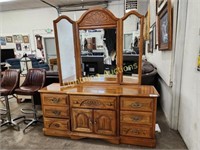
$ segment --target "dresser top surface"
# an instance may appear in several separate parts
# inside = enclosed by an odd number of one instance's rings
[[[118,96],[141,96],[154,97],[158,97],[159,95],[155,88],[153,86],[135,85],[127,86],[129,85],[86,85],[82,84],[72,87],[61,87],[60,84],[56,83],[54,83],[40,90],[41,93],[59,93],[72,94],[91,95],[99,95]]]

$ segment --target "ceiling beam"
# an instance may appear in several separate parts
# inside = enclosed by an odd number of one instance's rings
[[[60,10],[58,6],[55,6],[43,0],[39,0],[42,2],[56,9],[56,10],[58,14],[58,17],[61,13]]]
[[[108,4],[108,0],[104,1],[100,1],[96,2],[98,1],[86,2],[77,3],[65,5],[59,5],[59,8],[63,8],[74,7],[78,7],[82,6],[80,7],[85,6],[90,6],[97,5]]]

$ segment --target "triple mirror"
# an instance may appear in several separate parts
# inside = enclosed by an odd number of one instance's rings
[[[87,82],[127,84],[141,84],[141,67],[142,51],[143,37],[140,35],[143,35],[142,31],[143,25],[143,16],[134,11],[130,12],[120,19],[115,17],[111,12],[104,8],[97,7],[89,10],[85,12],[79,20],[75,22],[65,16],[61,16],[54,21],[54,27],[55,33],[58,58],[59,70],[59,77],[61,85],[68,85],[70,82],[75,84],[82,83],[83,81]]]

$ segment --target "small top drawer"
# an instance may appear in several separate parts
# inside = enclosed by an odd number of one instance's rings
[[[153,99],[151,98],[142,98],[126,97],[121,97],[120,100],[120,106],[121,110],[132,110],[147,111],[152,111],[153,109]]]
[[[70,95],[70,104],[72,107],[87,108],[92,108],[109,109],[115,109],[116,107],[116,97],[112,97],[98,96],[87,96]]]
[[[64,105],[68,105],[67,95],[57,94],[42,94],[42,98],[44,106],[45,105],[59,105],[63,106]]]

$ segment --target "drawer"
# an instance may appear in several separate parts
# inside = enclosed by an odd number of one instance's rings
[[[152,138],[153,133],[152,132],[152,128],[150,127],[140,126],[136,126],[134,125],[121,123],[120,126],[120,135],[124,136],[128,136],[141,137],[148,138]]]
[[[69,126],[70,125],[69,120],[65,119],[64,121],[64,119],[60,119],[48,118],[44,118],[44,127],[49,129],[64,130],[66,131],[70,129]]]
[[[69,118],[69,108],[67,106],[63,107],[48,106],[43,106],[43,113],[44,117],[48,117],[63,118]]]
[[[139,124],[148,125],[152,125],[152,113],[146,112],[137,112],[125,111],[121,111],[120,114],[120,122],[125,123],[130,123]]]
[[[57,94],[42,94],[43,105],[58,105],[63,106],[64,105],[68,105],[68,102],[67,95]]]
[[[109,109],[115,109],[116,107],[116,97],[112,97],[98,96],[83,96],[71,95],[70,98],[70,104],[72,107],[87,108],[92,108]]]
[[[132,110],[147,111],[152,111],[153,109],[153,99],[149,98],[142,98],[126,97],[121,97],[120,100],[120,109],[123,110]]]

